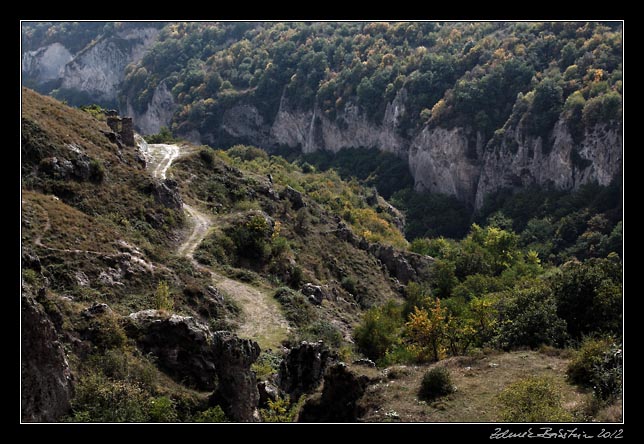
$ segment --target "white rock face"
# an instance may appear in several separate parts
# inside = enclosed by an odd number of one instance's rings
[[[133,116],[133,121],[137,129],[144,135],[154,134],[159,133],[162,126],[168,126],[171,119],[176,109],[176,104],[172,95],[166,86],[165,82],[161,82],[155,90],[151,100],[147,107],[145,112],[141,114],[136,113],[129,101],[127,102],[126,111],[127,115]]]
[[[237,106],[226,112],[222,129],[231,136],[245,139],[260,146],[299,146],[305,154],[321,150],[336,152],[344,148],[371,147],[394,153],[407,160],[418,191],[427,191],[452,195],[476,208],[480,208],[486,195],[505,187],[524,187],[534,184],[553,184],[557,189],[574,190],[583,184],[595,181],[606,186],[620,170],[622,163],[622,133],[599,126],[586,133],[580,145],[576,146],[563,120],[557,122],[553,131],[552,150],[544,152],[541,139],[525,135],[522,131],[513,128],[506,131],[499,147],[485,146],[481,135],[477,134],[475,147],[470,148],[465,129],[423,128],[410,142],[399,135],[397,129],[400,116],[404,113],[406,91],[402,90],[388,106],[381,124],[371,123],[357,105],[349,103],[335,121],[331,121],[316,108],[308,111],[292,110],[283,99],[273,124],[269,127],[255,108],[249,105]],[[575,164],[572,159],[574,148],[585,161]]]
[[[442,193],[455,196],[460,200],[472,203],[476,193],[480,172],[480,167],[477,161],[468,158],[468,140],[462,129],[458,128],[450,130],[439,128],[432,129],[424,128],[417,137],[413,138],[408,158],[411,173],[414,178],[416,190]]]
[[[87,92],[92,97],[103,100],[112,101],[116,99],[118,91],[117,87],[124,77],[124,70],[127,65],[140,59],[146,50],[157,38],[159,30],[155,28],[136,28],[126,30],[109,37],[103,37],[77,54],[71,62],[65,65],[63,77],[62,88]]]
[[[39,48],[33,51],[28,51],[23,54],[22,63],[22,72],[24,76],[31,78],[39,82],[45,82],[61,78],[64,72],[64,66],[72,60],[72,54],[61,43],[53,43],[47,46]]]
[[[376,147],[381,150],[395,153],[401,155],[407,150],[406,143],[395,131],[399,117],[404,111],[404,100],[407,93],[402,89],[395,99],[387,107],[382,122],[379,126],[368,120],[365,114],[360,112],[359,106],[349,103],[335,121],[330,120],[316,108],[310,112],[292,111],[286,106],[283,99],[274,122],[270,130],[270,135],[277,145],[301,146],[304,153],[309,153],[319,150],[325,150],[336,152],[344,148],[357,147]]]
[[[588,166],[582,168],[574,163],[572,158],[575,145],[564,121],[560,119],[555,126],[553,133],[554,140],[550,152],[544,152],[542,138],[526,137],[522,132],[513,129],[506,132],[500,146],[486,151],[483,158],[480,178],[476,192],[475,205],[478,209],[482,205],[485,195],[504,187],[524,187],[534,184],[543,185],[552,184],[558,189],[575,190],[584,184],[595,181],[602,185],[608,185],[614,176],[620,172],[622,163],[622,133],[599,126],[585,132],[581,145],[577,147],[580,157],[591,162]]]

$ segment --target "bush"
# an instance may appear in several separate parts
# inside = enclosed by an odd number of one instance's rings
[[[170,293],[168,285],[166,281],[159,281],[155,294],[155,309],[159,310],[170,311],[174,310],[174,300]]]
[[[199,156],[206,164],[210,166],[213,165],[214,160],[214,156],[211,149],[209,148],[205,148],[201,150],[200,149]]]
[[[502,319],[499,337],[500,345],[504,348],[510,348],[524,346],[535,348],[543,344],[548,345],[562,345],[566,337],[566,323],[557,314],[556,302],[551,289],[544,284],[537,283],[529,288],[515,290],[513,295],[504,303],[500,310],[500,314]]]
[[[310,342],[316,342],[321,340],[326,344],[337,349],[342,343],[343,337],[341,332],[331,323],[324,321],[315,321],[300,332],[300,339]]]
[[[176,140],[173,136],[171,131],[165,126],[160,128],[160,130],[158,134],[149,135],[144,137],[147,143],[154,144],[165,143],[169,143],[176,142]]]
[[[392,301],[383,306],[370,309],[364,314],[362,322],[358,325],[354,331],[354,340],[360,351],[372,360],[381,360],[389,350],[399,341],[399,333],[403,322],[401,312],[401,308]]]
[[[572,415],[562,407],[561,395],[557,388],[551,380],[543,377],[531,377],[517,381],[508,387],[497,397],[501,407],[501,420],[509,422],[568,422],[573,420]]]
[[[290,288],[282,287],[275,292],[274,296],[282,307],[285,316],[288,321],[299,327],[302,327],[311,323],[315,317],[315,313],[310,304],[302,294],[294,291]]]
[[[226,416],[221,407],[218,405],[199,413],[195,418],[195,422],[200,423],[214,423],[229,422]]]
[[[91,373],[81,378],[76,386],[76,393],[72,405],[73,412],[70,419],[75,422],[145,422],[150,419],[147,413],[148,399],[145,393],[138,385],[122,381],[112,381],[97,373]]]
[[[567,374],[573,383],[593,388],[595,395],[600,399],[605,400],[620,394],[622,381],[622,370],[621,347],[609,338],[598,339],[586,338],[568,367]]]
[[[96,183],[99,183],[103,181],[105,177],[105,168],[103,164],[99,160],[93,159],[90,162],[90,180]]]
[[[284,398],[279,397],[274,401],[269,399],[268,404],[266,409],[260,409],[260,416],[264,422],[282,423],[285,422],[294,422],[299,408],[298,403],[291,405],[288,395]]]
[[[418,394],[419,398],[425,400],[430,401],[442,396],[444,396],[454,392],[455,389],[452,383],[449,371],[444,367],[435,367],[424,374]]]
[[[178,415],[176,410],[174,401],[165,396],[150,399],[148,406],[149,421],[157,423],[178,422]]]

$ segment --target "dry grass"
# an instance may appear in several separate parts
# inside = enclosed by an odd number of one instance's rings
[[[448,368],[453,383],[457,389],[455,393],[428,403],[419,400],[417,394],[423,375],[432,366],[397,366],[387,370],[395,375],[382,382],[370,387],[363,401],[368,410],[362,420],[373,422],[399,421],[408,422],[495,422],[499,420],[499,408],[495,397],[510,384],[520,379],[530,376],[550,376],[560,388],[565,409],[571,412],[578,411],[590,395],[583,393],[566,382],[565,372],[569,359],[544,354],[533,351],[517,351],[489,355],[477,360],[465,357],[450,358],[435,364]]]

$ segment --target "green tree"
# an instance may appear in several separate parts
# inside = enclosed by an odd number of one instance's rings
[[[568,262],[561,267],[561,272],[551,280],[556,298],[558,315],[567,322],[567,328],[570,335],[575,339],[579,339],[584,335],[601,332],[619,334],[622,326],[622,290],[621,286],[622,276],[621,263],[616,255],[610,259],[594,258],[582,262]]]
[[[399,340],[399,334],[402,324],[401,307],[391,301],[381,307],[376,307],[368,310],[363,316],[362,322],[355,328],[354,333],[355,342],[359,350],[371,359],[378,360],[384,357],[387,351],[391,349]]]

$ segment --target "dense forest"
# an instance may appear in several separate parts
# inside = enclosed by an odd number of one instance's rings
[[[239,100],[254,102],[269,122],[275,117],[282,95],[295,107],[311,108],[315,103],[330,119],[351,100],[357,102],[375,122],[382,119],[386,106],[404,88],[408,94],[407,108],[400,127],[401,135],[407,136],[424,124],[446,126],[473,125],[482,131],[486,141],[503,128],[512,113],[516,121],[527,117],[532,134],[542,134],[551,130],[561,111],[565,109],[570,124],[580,131],[585,125],[619,119],[622,88],[621,27],[619,23],[590,23],[566,22],[544,23],[461,23],[457,22],[339,23],[178,23],[164,27],[158,43],[136,65],[129,66],[122,92],[142,112],[160,81],[164,80],[181,107],[174,119],[173,130],[185,132],[192,128],[216,127],[223,110]]]

